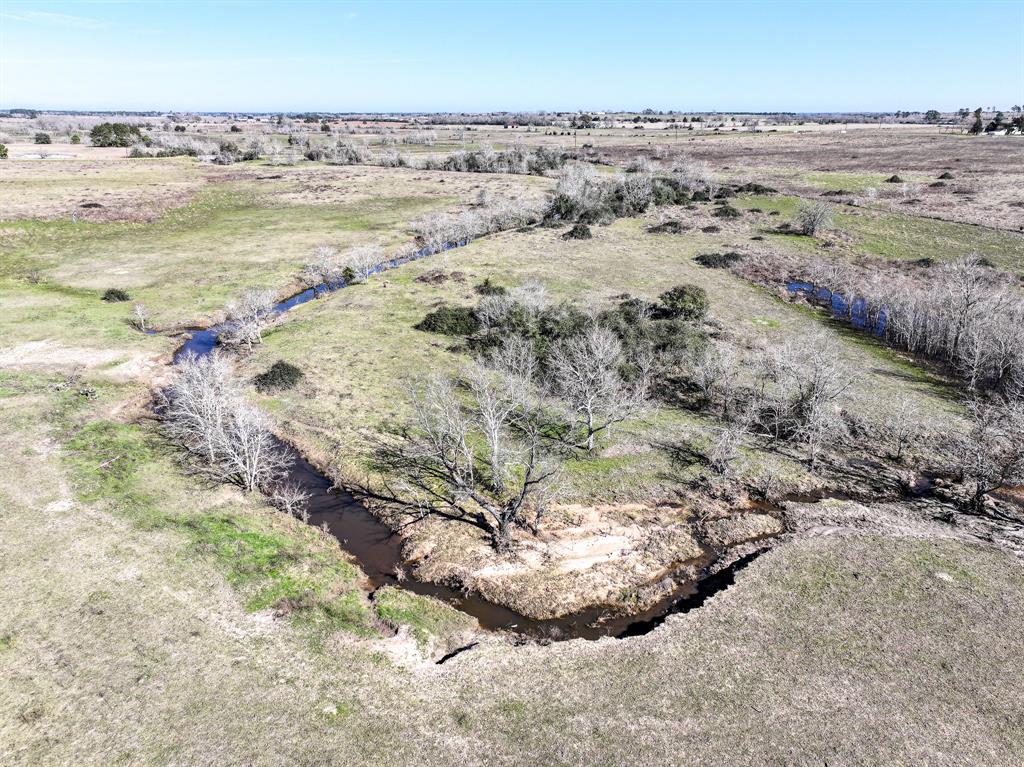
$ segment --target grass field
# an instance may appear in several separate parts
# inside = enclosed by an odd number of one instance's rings
[[[262,497],[209,481],[189,469],[163,437],[148,405],[179,339],[139,333],[127,323],[132,303],[104,303],[103,290],[120,287],[147,306],[160,328],[215,321],[227,301],[252,284],[288,293],[313,246],[378,242],[389,247],[411,241],[410,220],[430,211],[459,209],[485,189],[497,197],[543,198],[551,179],[312,164],[211,166],[187,160],[129,160],[109,153],[70,160],[8,160],[0,189],[0,456],[0,591],[0,763],[5,765],[554,764],[776,764],[1001,765],[1024,761],[1021,570],[1017,559],[908,503],[828,501],[792,506],[786,513],[800,523],[705,604],[640,637],[537,644],[477,631],[465,613],[394,587],[368,595],[362,574],[337,540],[271,508]],[[737,198],[740,219],[714,219],[709,205],[669,209],[595,228],[592,241],[563,241],[561,227],[508,231],[393,270],[296,308],[267,330],[264,343],[235,364],[248,379],[280,358],[298,364],[306,378],[288,393],[248,395],[275,418],[280,432],[339,478],[364,474],[370,437],[384,422],[405,415],[402,380],[460,366],[468,357],[450,339],[412,327],[438,304],[475,304],[474,285],[487,277],[508,288],[536,278],[553,298],[606,307],[624,293],[651,298],[681,282],[705,287],[720,331],[751,351],[827,326],[837,334],[852,383],[850,404],[884,420],[902,395],[920,404],[927,422],[948,427],[963,414],[959,394],[943,377],[783,296],[692,260],[701,253],[764,248],[825,253],[811,239],[770,233],[795,213],[800,199],[790,195]],[[599,529],[690,522],[691,509],[653,506],[676,495],[697,469],[677,467],[652,443],[684,436],[705,440],[719,424],[693,411],[660,407],[616,430],[594,459],[569,461],[565,503]],[[1020,269],[1021,239],[1014,233],[882,210],[841,208],[834,252],[850,258],[944,259],[974,251],[1009,269]],[[725,136],[691,142],[744,172],[734,158],[755,142],[773,142],[804,177],[791,181],[821,189],[871,184],[884,169],[810,162],[846,140],[826,133],[816,138]],[[770,470],[804,486],[816,483],[797,456],[749,441],[737,466],[740,479],[751,483]],[[517,583],[529,599],[550,602],[586,580],[552,580],[543,567]],[[472,534],[438,538],[426,559],[436,568]],[[647,147],[624,131],[604,142],[609,153]],[[668,216],[690,226],[684,234],[650,234],[647,228]],[[915,155],[900,172],[925,175],[933,168]],[[416,279],[437,268],[448,277],[439,284]],[[441,655],[474,642],[475,646],[436,666]],[[852,136],[849,153],[863,152],[868,139]],[[423,548],[433,529],[410,541]],[[746,170],[766,167],[755,155]]]

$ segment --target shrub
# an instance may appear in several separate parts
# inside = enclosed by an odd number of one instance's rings
[[[929,184],[929,188],[943,188],[947,186],[945,182],[941,181],[936,181]]]
[[[149,138],[143,134],[137,126],[121,123],[114,123],[106,122],[96,125],[90,132],[90,140],[94,146],[107,147],[127,147],[138,142],[148,142]]]
[[[654,234],[679,234],[685,231],[689,227],[676,220],[669,220],[660,224],[654,225],[648,228],[647,232]]]
[[[808,236],[813,236],[832,225],[832,206],[823,202],[810,202],[801,205],[796,217],[795,221],[801,233]]]
[[[886,183],[903,183],[903,179],[899,176],[895,174],[886,179]]]
[[[471,335],[479,329],[480,324],[475,311],[472,307],[460,307],[442,306],[425,316],[426,317],[414,327],[419,330],[454,336],[466,336]]]
[[[294,365],[282,360],[278,360],[268,370],[254,377],[254,381],[257,389],[261,392],[290,389],[297,385],[304,375],[301,369]]]
[[[700,230],[705,233],[717,233],[721,231],[720,227],[716,225],[711,225],[704,227]]]
[[[690,320],[700,320],[706,315],[709,306],[709,302],[706,291],[702,287],[694,285],[679,285],[661,294],[659,300],[662,310],[667,317],[675,319]]]
[[[235,133],[241,133],[242,129],[238,126],[233,124],[230,128],[230,132]]]
[[[34,137],[34,144],[50,144],[52,143],[50,135],[44,132],[37,132]]]
[[[710,253],[698,255],[694,260],[701,265],[708,268],[727,268],[741,261],[743,257],[739,252],[727,252],[725,253]]]
[[[76,133],[70,137],[70,143],[73,145],[77,145],[81,143],[81,139],[80,135]]]
[[[729,205],[723,205],[714,211],[713,216],[720,218],[737,218],[742,215],[741,211]]]
[[[955,177],[951,172],[947,171],[939,175],[937,179],[944,180],[953,180]]]
[[[126,302],[130,300],[130,295],[125,290],[117,288],[109,288],[104,293],[101,300],[108,302]]]
[[[484,281],[476,285],[474,289],[480,296],[505,295],[508,291],[503,287],[492,282],[490,277],[486,277]]]
[[[584,223],[577,223],[562,236],[565,240],[577,239],[575,240],[582,240],[591,239],[593,235],[589,226]]]
[[[175,125],[174,128],[174,132],[184,133],[186,131],[186,127],[183,125]]]
[[[8,150],[5,144],[0,143],[0,159],[8,159]]]
[[[736,191],[740,192],[761,195],[777,194],[777,189],[754,182],[749,182],[738,187]]]

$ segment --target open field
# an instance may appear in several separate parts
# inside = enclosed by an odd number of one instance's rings
[[[519,524],[506,552],[481,528],[432,516],[418,523],[373,507],[401,529],[402,571],[378,589],[340,539],[274,507],[269,497],[217,479],[169,439],[151,403],[176,374],[170,360],[185,330],[224,322],[228,304],[252,286],[284,298],[307,286],[298,275],[317,247],[381,246],[388,255],[415,241],[414,221],[430,214],[485,212],[484,199],[547,205],[559,177],[262,160],[216,165],[189,157],[127,159],[122,151],[55,143],[46,149],[78,157],[27,160],[33,146],[17,140],[0,168],[0,505],[0,582],[8,609],[0,612],[0,763],[13,765],[386,764],[773,764],[1000,765],[1024,761],[1021,558],[1024,524],[1010,484],[979,513],[967,512],[942,440],[972,429],[965,387],[952,369],[853,329],[786,291],[784,273],[758,284],[732,269],[703,267],[695,257],[731,252],[746,260],[821,258],[898,275],[910,262],[981,256],[1014,296],[1024,269],[1023,209],[1008,205],[1020,181],[1021,137],[967,138],[918,126],[781,128],[779,133],[706,133],[661,141],[616,128],[588,135],[608,180],[638,155],[653,155],[667,173],[677,152],[708,162],[720,183],[758,182],[781,191],[657,206],[591,223],[591,239],[565,239],[573,220],[510,227],[386,271],[262,321],[260,342],[226,351],[244,402],[271,416],[274,432],[340,485],[369,485],[380,469],[381,434],[414,415],[406,385],[467,368],[473,337],[414,328],[438,307],[476,307],[482,282],[512,291],[538,281],[550,306],[571,303],[589,318],[631,296],[656,303],[679,284],[703,288],[709,311],[671,328],[739,354],[738,386],[756,386],[760,361],[792,341],[799,352],[823,329],[834,339],[843,396],[832,409],[851,427],[812,460],[800,443],[745,429],[724,472],[714,473],[709,455],[731,420],[687,387],[663,382],[642,408],[598,436],[594,452],[562,449],[557,494],[537,532]],[[534,621],[602,606],[623,610],[656,604],[671,586],[721,566],[721,590],[635,637],[546,641],[481,629],[467,613],[403,587],[405,577],[462,588]],[[925,189],[914,206],[888,198],[835,206],[832,227],[814,237],[780,229],[823,192],[884,187],[891,173],[925,186],[948,165],[972,193]],[[398,150],[423,157],[487,143],[565,146],[573,137],[493,127]],[[286,148],[286,133],[268,122],[242,122],[241,136],[214,120],[188,132],[240,142],[259,132]],[[920,434],[900,459],[880,436],[910,408]],[[303,377],[292,389],[257,389],[253,381],[280,360],[298,367]],[[142,333],[130,322],[134,302],[145,304],[153,333]],[[110,287],[130,293],[128,302],[103,301]]]

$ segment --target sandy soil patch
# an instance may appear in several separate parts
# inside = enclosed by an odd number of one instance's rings
[[[149,381],[162,374],[164,366],[159,355],[135,351],[66,346],[50,339],[26,342],[13,347],[0,348],[0,368],[23,369],[48,369],[69,370],[84,369],[101,372],[112,380],[122,382],[134,380]]]

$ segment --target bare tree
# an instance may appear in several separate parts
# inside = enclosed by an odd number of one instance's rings
[[[907,449],[921,438],[921,411],[913,401],[903,396],[897,401],[896,406],[890,413],[884,428],[894,449],[892,455],[894,460],[900,461]]]
[[[273,435],[269,418],[243,400],[240,386],[226,358],[216,353],[202,357],[189,356],[177,365],[178,375],[171,387],[164,392],[163,417],[168,435],[204,462],[206,471],[217,478],[238,484],[247,490],[270,489],[279,481],[292,460]]]
[[[553,393],[564,402],[569,415],[567,440],[576,447],[592,452],[595,446],[595,436],[613,425],[640,414],[646,404],[649,386],[650,360],[639,360],[639,372],[635,381],[626,381],[620,372],[624,361],[621,344],[612,332],[606,328],[596,325],[586,332],[561,342],[553,348],[549,358],[550,384]]]
[[[311,495],[299,483],[288,481],[282,481],[273,485],[270,491],[270,501],[278,509],[292,516],[298,517],[304,522],[308,522],[309,516],[307,505]]]
[[[133,312],[131,320],[132,324],[140,331],[145,332],[149,326],[149,314],[145,306],[140,303],[134,303]]]
[[[1024,484],[1024,407],[1019,403],[974,403],[970,409],[972,426],[969,432],[959,439],[957,447],[959,468],[964,481],[970,488],[970,507],[977,512],[983,512],[986,499],[990,493],[1001,488]]]
[[[350,273],[353,282],[358,283],[364,282],[380,268],[385,259],[383,250],[378,244],[366,244],[351,248],[344,253],[341,258],[342,273]]]
[[[336,249],[326,245],[322,245],[315,248],[309,261],[304,265],[301,275],[303,282],[308,286],[317,289],[320,285],[331,286],[341,281],[343,272],[343,266]]]
[[[709,463],[713,470],[723,476],[729,476],[731,472],[733,463],[740,455],[739,447],[747,433],[747,421],[742,418],[727,424],[724,428],[720,429],[711,447],[708,457]]]
[[[251,288],[244,291],[238,300],[227,306],[228,321],[219,337],[223,341],[235,344],[244,344],[248,347],[262,342],[262,328],[272,313],[275,302],[275,293],[268,289]]]
[[[487,531],[498,550],[510,549],[513,526],[526,524],[526,512],[548,502],[545,488],[557,474],[557,466],[547,455],[543,447],[542,428],[530,408],[516,400],[517,386],[498,374],[479,368],[471,375],[470,396],[466,402],[461,400],[451,379],[439,376],[408,390],[414,418],[378,447],[376,456],[383,475],[380,488],[360,487],[361,495],[388,503],[418,520],[432,515],[467,523]]]

